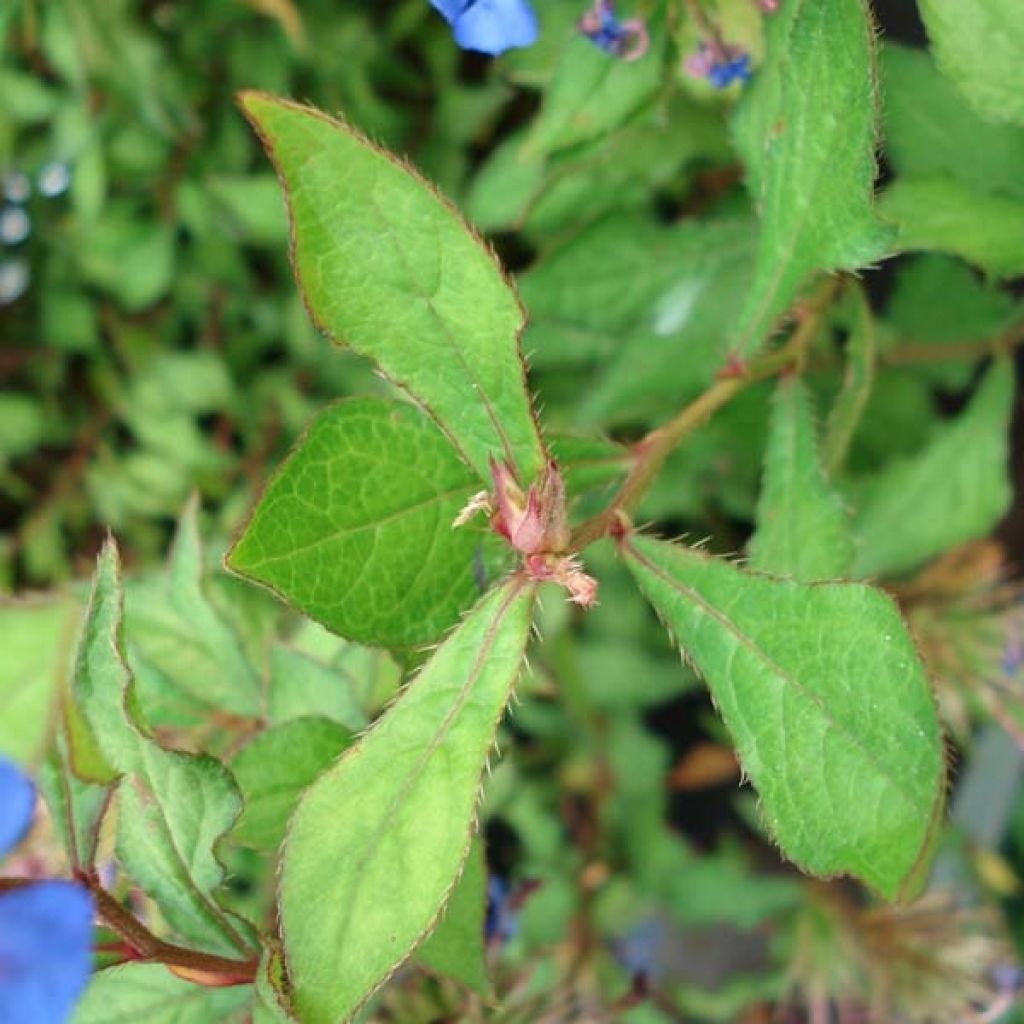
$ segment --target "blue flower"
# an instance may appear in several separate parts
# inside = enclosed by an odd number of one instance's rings
[[[647,51],[649,44],[648,32],[644,23],[637,19],[622,21],[615,14],[612,0],[595,0],[594,6],[583,15],[578,24],[579,31],[599,48],[612,55],[627,61],[637,60]]]
[[[430,0],[431,4],[452,26],[457,44],[462,48],[497,55],[513,48],[530,46],[537,40],[538,28],[536,16],[528,0]]]
[[[92,969],[92,943],[93,901],[87,890],[75,882],[44,881],[0,892],[0,1024],[62,1024],[67,1021],[79,996],[87,983]],[[35,801],[35,790],[30,780],[13,764],[0,758],[0,856],[6,855],[21,839],[29,828]]]

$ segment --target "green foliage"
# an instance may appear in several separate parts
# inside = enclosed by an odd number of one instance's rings
[[[1007,476],[1007,430],[1013,394],[1013,369],[1006,361],[999,361],[992,367],[967,408],[952,423],[945,425],[931,443],[914,458],[894,461],[864,487],[856,519],[858,548],[853,570],[857,577],[902,574],[957,544],[987,535],[1005,512],[1012,497]]]
[[[921,0],[920,9],[939,65],[983,117],[993,121],[1009,121],[1024,125],[1024,77],[1019,58],[1024,42],[1024,13],[1014,0],[982,0],[965,10],[953,0]]]
[[[315,421],[265,493],[250,522],[227,558],[232,568],[274,589],[297,607],[344,637],[385,646],[404,647],[436,639],[471,602],[479,587],[474,576],[474,554],[485,541],[479,530],[452,530],[453,521],[480,484],[472,471],[464,464],[439,430],[414,407],[392,401],[353,400],[331,407]],[[311,515],[308,494],[317,493],[317,512]]]
[[[806,389],[797,379],[785,379],[777,386],[766,449],[763,487],[757,510],[757,529],[749,544],[750,563],[752,568],[803,582],[840,578],[847,575],[853,555],[853,543],[846,511],[826,480],[819,456],[815,418]]]
[[[303,1020],[323,1022],[349,1018],[408,956],[438,918],[466,856],[481,778],[497,725],[523,658],[533,594],[530,589],[513,582],[497,589],[483,599],[362,741],[307,791],[291,821],[284,851],[281,885],[282,926],[296,1008]]]
[[[432,970],[459,980],[485,998],[491,998],[493,994],[487,973],[484,955],[485,914],[487,901],[486,869],[481,843],[474,843],[466,860],[461,876],[455,886],[437,926],[417,952],[417,961]]]
[[[426,405],[472,466],[486,479],[488,454],[498,451],[530,481],[542,466],[543,450],[522,375],[517,341],[525,319],[515,295],[486,246],[429,186],[349,128],[309,109],[248,93],[241,103],[266,143],[285,184],[293,226],[295,266],[312,318],[338,342],[374,359],[388,376]],[[445,375],[434,372],[440,360],[447,368]]]
[[[875,217],[870,196],[876,171],[874,155],[876,140],[872,26],[864,0],[790,0],[769,25],[767,62],[735,115],[736,144],[746,164],[750,190],[761,220],[755,276],[741,307],[732,338],[733,348],[746,354],[762,345],[813,270],[855,269],[878,260],[890,245],[890,236]]]
[[[99,973],[78,1007],[72,1024],[124,1024],[141,1019],[159,1024],[209,1024],[213,1019],[228,1024],[239,1024],[248,1019],[248,1005],[251,999],[250,986],[223,988],[202,988],[176,976],[160,964],[129,964]]]
[[[1016,6],[920,0],[930,45],[911,49],[895,33],[899,0],[685,0],[615,4],[628,46],[592,32],[590,0],[535,0],[540,39],[495,60],[458,53],[444,20],[426,0],[234,0],[190,8],[101,0],[45,5],[16,0],[0,13],[0,314],[0,705],[0,752],[32,770],[49,811],[11,857],[11,874],[70,874],[97,896],[96,975],[75,1019],[234,1022],[619,1019],[642,1022],[859,1017],[915,1023],[993,1016],[1009,951],[982,918],[914,899],[927,879],[958,879],[961,906],[1001,900],[1007,935],[1022,931],[1005,879],[1024,871],[1019,842],[1002,838],[1016,798],[1011,745],[1021,745],[1019,528],[1011,484],[1014,348],[1024,340],[1024,177]],[[960,865],[944,824],[943,722],[961,774],[993,777],[973,728],[1006,730],[998,802],[958,784],[953,821],[970,832],[971,863]]]
[[[750,576],[720,561],[661,542],[637,539],[627,549],[630,565],[644,591],[707,682],[734,739],[743,765],[761,795],[765,817],[787,856],[815,874],[853,873],[889,897],[916,893],[924,883],[923,860],[934,840],[944,797],[942,739],[929,686],[910,637],[892,601],[878,591],[856,584],[805,585]]]
[[[951,177],[902,178],[887,189],[880,204],[880,214],[896,225],[898,231],[897,244],[902,251],[933,251],[950,253],[961,257],[996,277],[1013,277],[1024,273],[1024,203],[1004,196],[976,192]]]

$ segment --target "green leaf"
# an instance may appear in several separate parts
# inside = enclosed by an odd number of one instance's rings
[[[939,251],[960,256],[996,277],[1003,278],[1024,274],[1024,202],[1010,198],[976,191],[950,177],[898,178],[884,193],[879,203],[880,214],[898,227],[897,247],[902,251]]]
[[[356,696],[353,679],[344,671],[321,663],[313,657],[281,645],[276,645],[271,651],[270,685],[268,695],[268,719],[273,725],[309,716],[322,717],[338,723],[352,732],[360,731],[368,725],[368,719]]]
[[[213,895],[224,879],[224,870],[214,851],[221,836],[230,829],[241,810],[240,793],[228,772],[216,759],[163,749],[147,736],[134,693],[133,680],[122,658],[121,594],[116,547],[108,541],[100,555],[76,663],[73,696],[87,732],[110,768],[110,776],[121,775],[116,791],[118,831],[117,847],[120,864],[157,903],[175,932],[215,952],[236,952],[246,944]]]
[[[976,0],[967,6],[954,0],[919,0],[918,6],[939,66],[981,115],[991,121],[1010,121],[1024,125],[1024,67],[1021,62],[1021,54],[1024,50],[1024,8],[1015,0]]]
[[[425,404],[481,477],[488,478],[488,456],[501,456],[517,467],[524,483],[532,481],[544,464],[545,454],[526,389],[518,341],[525,319],[521,306],[493,256],[448,203],[406,165],[372,145],[350,127],[316,111],[249,91],[240,101],[275,162],[286,192],[293,229],[293,262],[312,317],[335,341],[375,360],[386,375]]]
[[[432,422],[407,403],[356,398],[327,408],[315,421],[268,486],[248,525],[226,558],[231,569],[268,586],[294,606],[338,634],[354,640],[387,647],[406,647],[435,640],[479,594],[473,562],[486,534],[478,528],[452,529],[452,523],[480,483]]]
[[[853,544],[847,512],[826,479],[819,456],[816,424],[810,398],[802,382],[796,376],[781,379],[775,390],[765,458],[763,484],[756,517],[757,529],[749,545],[751,568],[805,582],[840,578],[847,574],[853,555]]]
[[[241,844],[269,852],[275,851],[283,841],[288,820],[301,794],[352,742],[352,732],[328,719],[308,717],[295,719],[265,731],[244,747],[232,761],[231,768],[245,801],[243,812],[231,834]]]
[[[846,365],[841,388],[832,405],[826,424],[822,448],[823,462],[829,474],[835,473],[843,464],[873,389],[875,378],[876,348],[876,333],[873,315],[866,294],[858,285],[852,292],[852,299],[847,303],[848,333],[844,354]]]
[[[409,955],[438,918],[467,855],[481,777],[498,722],[521,664],[528,631],[533,591],[515,579],[485,596],[373,728],[306,792],[292,820],[284,852],[279,900],[284,944],[298,1015],[307,1024],[334,1024],[351,1016]]]
[[[162,965],[139,963],[109,968],[95,973],[72,1018],[71,1024],[137,1024],[141,1021],[151,1024],[210,1024],[214,1020],[220,1024],[244,1024],[248,1019],[247,1007],[252,997],[252,986],[204,987],[178,978]]]
[[[487,875],[482,843],[476,840],[472,845],[460,878],[454,889],[437,926],[417,952],[416,959],[422,966],[460,981],[487,1000],[493,996],[485,962],[485,917],[487,905]]]
[[[637,537],[625,548],[628,562],[641,587],[707,683],[733,737],[745,769],[760,793],[764,816],[787,857],[814,875],[853,874],[889,898],[911,894],[918,888],[941,813],[944,771],[941,733],[926,675],[895,604],[882,592],[861,584],[805,584],[750,575],[724,562],[684,548]]]
[[[61,687],[68,675],[80,609],[70,598],[60,597],[55,599],[16,601],[0,598],[0,691],[0,754],[27,766],[42,755],[46,741],[57,718],[56,709]]]
[[[661,86],[663,74],[663,44],[659,33],[655,31],[651,50],[637,62],[618,61],[577,34],[562,49],[552,82],[545,92],[543,105],[524,144],[524,157],[531,158],[538,154],[546,154],[598,138],[616,128],[655,94]]]
[[[1008,292],[984,281],[974,270],[961,260],[940,254],[925,253],[909,259],[897,270],[891,296],[885,312],[885,321],[898,337],[912,345],[951,346],[948,359],[931,363],[923,362],[913,367],[914,373],[950,392],[964,391],[974,379],[978,358],[976,346],[978,339],[995,338],[1010,327],[1019,314],[1017,302]],[[955,358],[957,343],[968,343],[966,352],[959,358]]]
[[[198,500],[194,495],[182,513],[166,572],[135,583],[128,591],[126,621],[132,660],[138,679],[140,700],[155,721],[161,721],[174,692],[179,692],[194,709],[191,720],[205,720],[211,709],[220,709],[241,717],[257,717],[261,712],[262,684],[238,634],[210,601],[205,591],[203,553],[198,527]]]
[[[951,423],[944,425],[933,440],[919,455],[893,462],[870,482],[855,522],[859,549],[852,569],[857,577],[902,575],[960,543],[986,536],[1010,506],[1012,492],[1008,476],[1008,429],[1014,393],[1013,367],[1003,359],[994,363],[966,409]]]
[[[1024,130],[1010,125],[993,124],[981,118],[940,73],[926,51],[888,44],[882,50],[882,80],[884,88],[884,115],[887,157],[898,175],[911,177],[947,175],[978,191],[1000,192],[1024,201]]]
[[[618,213],[598,220],[549,254],[523,277],[520,288],[532,316],[526,338],[535,370],[593,364],[592,375],[578,417],[589,422],[635,417],[638,410],[650,415],[659,402],[671,409],[709,385],[726,358],[726,335],[735,315],[736,295],[748,287],[751,264],[751,226],[747,220],[719,220],[666,227],[647,215]]]
[[[767,58],[738,108],[734,125],[737,146],[746,164],[750,186],[761,220],[756,273],[740,309],[732,338],[732,347],[743,354],[755,350],[770,334],[811,271],[854,269],[877,260],[891,243],[890,233],[877,221],[872,206],[876,137],[873,62],[873,30],[864,0],[789,0],[767,23]]]
[[[110,204],[97,222],[83,223],[80,234],[76,237],[77,255],[83,277],[112,296],[129,312],[141,311],[163,297],[170,287],[174,275],[175,239],[173,225],[161,222],[144,220],[131,206]]]

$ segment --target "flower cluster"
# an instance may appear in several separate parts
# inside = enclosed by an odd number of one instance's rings
[[[94,914],[92,897],[84,887],[71,881],[49,880],[0,889],[0,1019],[35,1024],[64,1024],[89,979],[92,965],[92,923]],[[6,855],[21,841],[31,824],[36,797],[33,783],[12,763],[0,758],[0,856]]]

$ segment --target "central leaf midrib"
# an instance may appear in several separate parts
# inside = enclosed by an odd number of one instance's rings
[[[344,536],[351,536],[380,528],[414,513],[433,504],[442,502],[451,497],[461,494],[468,494],[473,485],[470,481],[456,487],[432,495],[382,516],[356,525],[344,525],[337,527],[320,537],[307,543],[278,554],[265,555],[259,559],[245,564],[249,568],[285,561],[307,553]]]
[[[425,766],[446,737],[479,677],[496,638],[497,633],[514,601],[520,596],[521,586],[515,585],[496,613],[492,622],[489,626],[465,681],[450,709],[418,760],[410,769],[407,776],[389,804],[378,826],[363,844],[363,851],[354,866],[351,877],[356,878],[362,875],[369,857],[379,844],[381,838],[391,827],[397,814],[407,795],[420,779]],[[332,948],[337,949],[341,947],[353,921],[353,905],[351,901],[344,909],[333,930]],[[350,749],[354,752],[359,750],[358,744]]]

